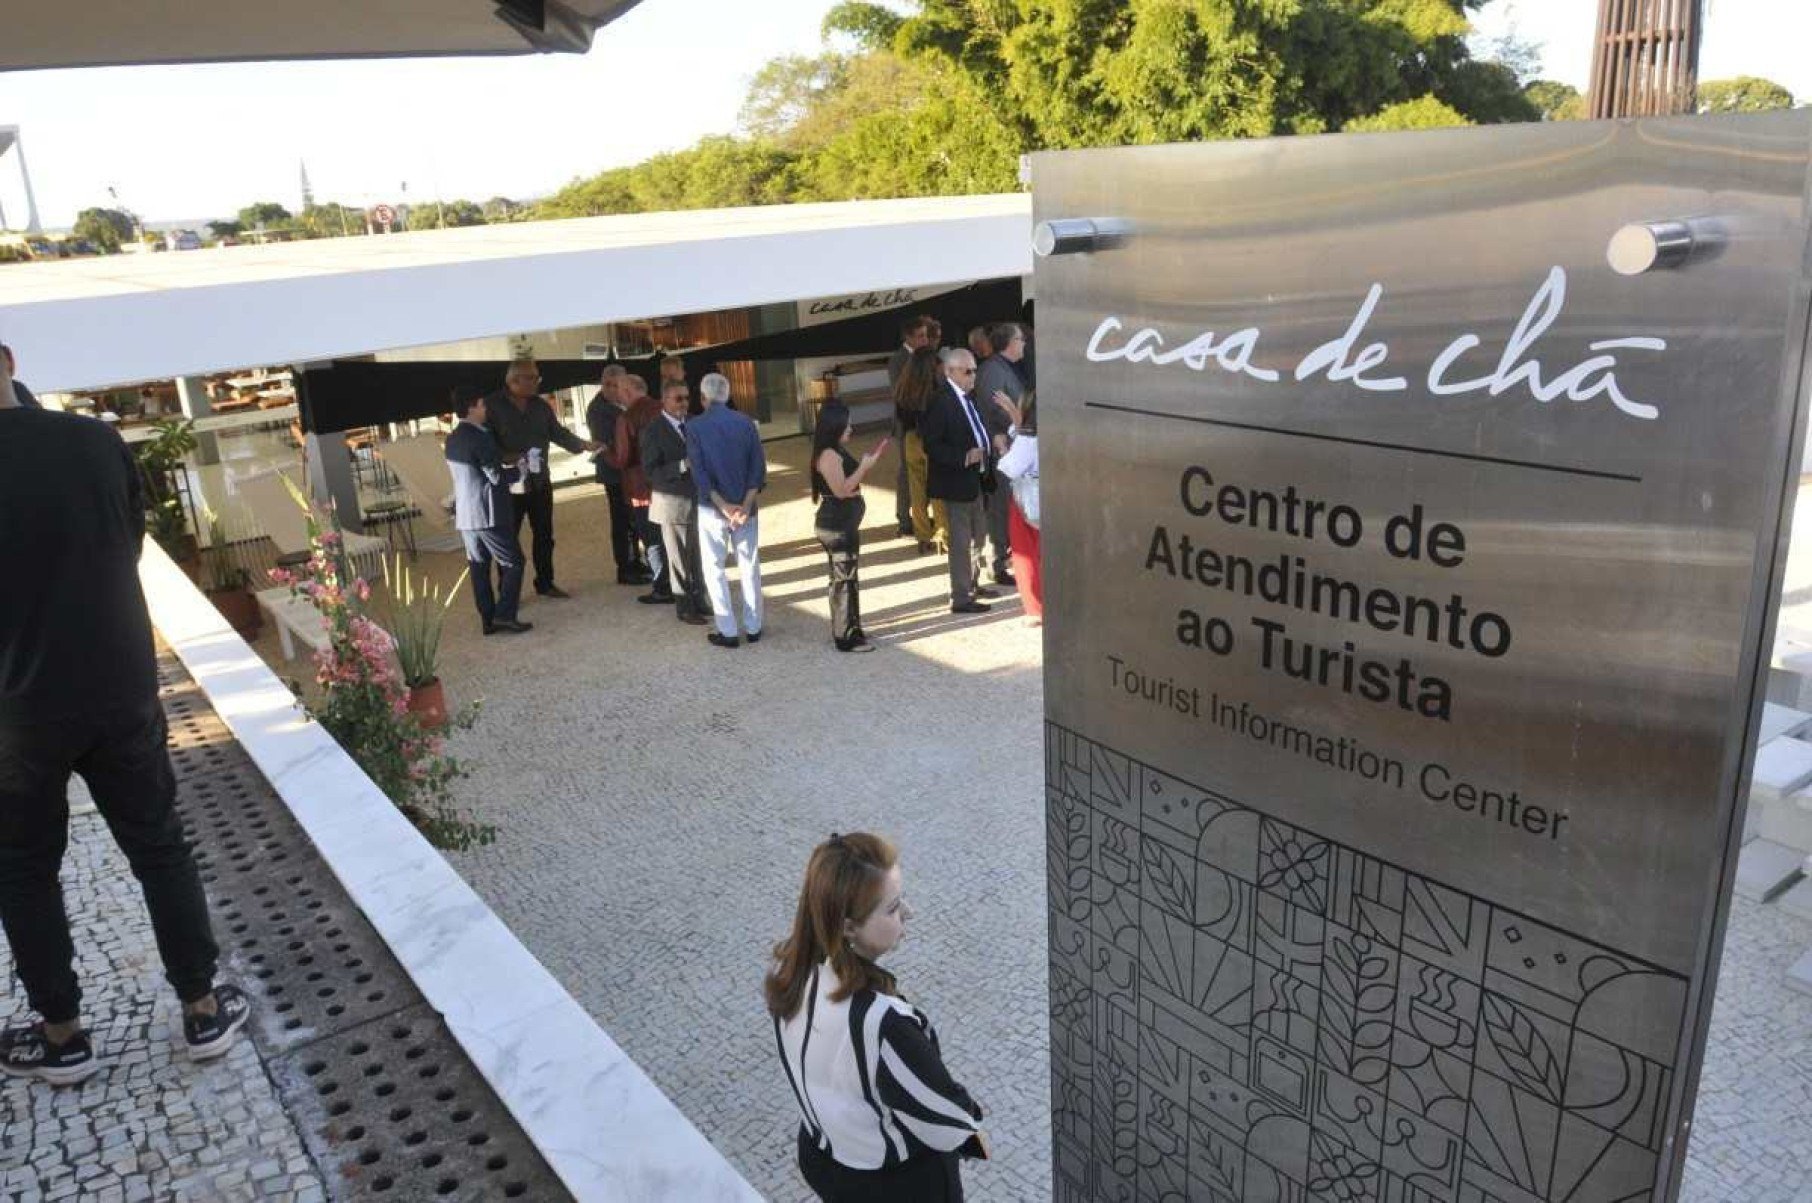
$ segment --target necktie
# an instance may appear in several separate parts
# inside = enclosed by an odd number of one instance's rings
[[[959,389],[957,392],[977,446],[985,450],[988,446],[988,442],[968,394]]]

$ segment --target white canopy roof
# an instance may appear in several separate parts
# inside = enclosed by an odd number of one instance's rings
[[[488,336],[767,304],[862,291],[1024,275],[1031,270],[1031,202],[1025,194],[707,210],[473,227],[388,235],[0,266],[0,339],[16,349],[21,377],[37,391],[63,391],[270,364],[296,363]]]
[[[635,6],[641,0],[306,0],[75,0],[74,4],[10,3],[0,35],[0,70],[57,67],[215,61],[474,54],[520,54],[538,50],[586,52],[596,30]]]

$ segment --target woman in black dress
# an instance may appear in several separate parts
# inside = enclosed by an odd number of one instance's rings
[[[833,401],[821,407],[814,432],[811,459],[812,496],[818,504],[814,531],[829,560],[829,596],[833,641],[839,652],[869,652],[873,647],[861,629],[857,562],[860,526],[866,509],[860,490],[862,481],[890,442],[886,438],[859,460],[846,449],[851,433],[849,409]]]

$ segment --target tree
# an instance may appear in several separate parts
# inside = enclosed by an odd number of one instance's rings
[[[813,110],[847,85],[851,59],[841,54],[827,53],[814,57],[787,55],[770,60],[754,77],[739,115],[739,125],[750,137],[783,140],[804,122]]]
[[[218,241],[228,238],[235,238],[243,232],[244,227],[240,222],[228,220],[214,220],[207,223],[211,237]]]
[[[235,217],[242,228],[253,229],[286,226],[294,220],[293,215],[281,204],[266,201],[254,203],[241,208]]]
[[[1354,118],[1430,94],[1474,121],[1530,120],[1537,114],[1520,96],[1513,70],[1472,61],[1465,43],[1467,11],[1483,0],[1271,0],[1265,4],[1152,0],[920,0],[918,11],[898,28],[895,51],[945,61],[970,75],[982,95],[998,98],[998,114],[1021,133],[1026,150],[1337,130]]]
[[[307,206],[296,220],[307,238],[327,238],[366,234],[364,211],[361,207],[344,205],[337,202],[323,202]]]
[[[1697,85],[1697,112],[1704,113],[1756,112],[1791,108],[1794,104],[1793,94],[1783,86],[1768,79],[1752,76],[1739,76],[1731,79],[1704,81]]]
[[[838,200],[1011,191],[1017,187],[1017,167],[1021,144],[1014,129],[995,114],[966,75],[943,64],[905,62],[888,53],[869,56],[853,70],[851,86],[808,117],[800,128],[806,149],[797,175],[800,200]]]
[[[1521,84],[1535,62],[1534,48],[1508,34],[1485,47],[1495,61],[1471,56],[1467,15],[1486,0],[913,0],[908,14],[900,0],[842,0],[825,16],[823,53],[774,59],[755,77],[740,115],[742,137],[705,139],[692,148],[573,182],[533,210],[544,217],[785,201],[967,193],[1014,189],[1019,156],[1033,150],[1333,131],[1538,120],[1547,112]]]
[[[78,213],[73,229],[73,236],[89,242],[107,253],[117,252],[122,245],[135,237],[135,223],[132,217],[124,211],[110,208],[87,208]]]
[[[1388,106],[1377,113],[1349,121],[1345,127],[1346,132],[1367,132],[1429,129],[1471,125],[1471,121],[1455,109],[1432,96],[1424,96],[1416,99]]]
[[[411,213],[411,228],[419,230],[437,228],[481,225],[486,223],[484,211],[476,202],[461,199],[444,201],[425,201],[414,207]]]
[[[1566,83],[1541,79],[1530,81],[1523,89],[1524,95],[1540,113],[1543,120],[1573,120],[1584,119],[1587,115],[1585,99],[1577,89]]]
[[[821,34],[826,42],[839,33],[852,38],[858,46],[866,50],[878,50],[891,46],[904,20],[902,16],[878,4],[857,2],[838,3],[827,14],[822,23]]]
[[[506,197],[494,196],[483,203],[482,212],[484,220],[488,223],[501,223],[522,220],[527,214],[529,207]]]
[[[635,166],[614,169],[585,180],[576,180],[535,207],[538,219],[632,212],[742,206],[777,203],[796,196],[792,172],[797,158],[774,143],[718,136],[705,138],[691,149],[660,155]]]

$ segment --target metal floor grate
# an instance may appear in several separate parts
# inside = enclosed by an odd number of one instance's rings
[[[567,1193],[335,879],[300,828],[173,657],[163,656],[159,665],[180,803],[208,893],[225,975],[240,982],[255,999],[253,1033],[281,1096],[338,1200],[562,1200]]]

